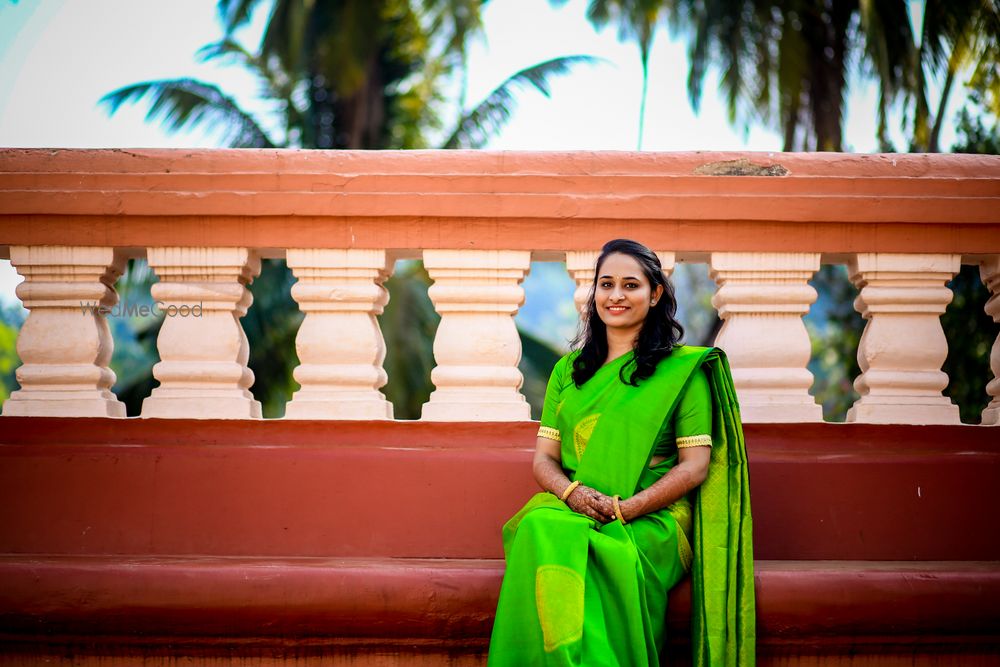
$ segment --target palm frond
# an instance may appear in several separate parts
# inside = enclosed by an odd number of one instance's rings
[[[533,87],[547,97],[551,95],[550,84],[550,77],[566,74],[575,66],[582,63],[593,64],[604,60],[592,56],[578,55],[555,58],[523,69],[511,76],[489,94],[482,103],[464,115],[459,121],[455,130],[442,147],[447,149],[460,148],[480,148],[509,121],[515,105],[514,89],[518,88]]]
[[[231,55],[238,62],[246,66],[253,66],[256,61],[255,56],[248,51],[240,44],[232,38],[227,37],[219,41],[208,44],[200,48],[196,53],[196,58],[201,62],[206,62],[210,60],[224,58]]]
[[[710,60],[709,55],[711,38],[709,21],[705,15],[701,15],[692,19],[696,27],[694,36],[690,43],[688,52],[689,70],[687,82],[687,86],[689,101],[692,107],[697,113],[700,109],[700,103],[704,78],[709,68]]]
[[[278,57],[267,58],[250,53],[241,44],[230,38],[225,38],[219,41],[209,44],[198,50],[196,57],[202,62],[230,57],[259,78],[262,84],[262,96],[282,103],[287,129],[300,128],[303,122],[302,103],[297,100],[298,86],[299,82],[282,69]]]
[[[168,133],[201,126],[210,131],[221,129],[224,141],[230,147],[270,148],[275,146],[253,117],[239,107],[233,98],[223,94],[217,86],[189,78],[149,81],[122,87],[102,97],[98,102],[107,106],[111,116],[126,102],[136,103],[148,96],[151,102],[146,121],[159,120]]]
[[[218,0],[217,5],[217,10],[224,29],[227,36],[231,35],[235,30],[249,22],[253,12],[260,1],[261,0]]]

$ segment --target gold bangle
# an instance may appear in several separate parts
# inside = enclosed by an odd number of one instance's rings
[[[576,487],[580,485],[581,481],[574,481],[568,485],[568,486],[561,495],[560,500],[565,501]]]
[[[615,494],[612,498],[616,517],[620,521],[622,525],[626,525],[627,523],[625,520],[621,511],[619,502],[620,500],[620,496]]]

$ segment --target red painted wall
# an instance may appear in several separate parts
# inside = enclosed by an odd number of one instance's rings
[[[191,420],[3,418],[0,451],[0,553],[143,554],[447,558],[501,558],[499,527],[537,489],[530,473],[530,449],[537,426],[533,423],[468,423]],[[823,423],[795,425],[752,424],[745,427],[750,467],[756,554],[759,559],[1000,560],[1000,531],[988,529],[979,510],[995,505],[994,490],[1000,482],[1000,436],[984,427],[885,426]]]

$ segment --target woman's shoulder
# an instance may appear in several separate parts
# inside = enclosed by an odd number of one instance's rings
[[[563,365],[571,365],[576,357],[581,353],[582,349],[573,349],[568,352],[561,357],[557,362],[556,366]]]
[[[672,349],[671,354],[680,356],[687,355],[702,355],[713,350],[718,349],[710,346],[697,346],[682,344],[678,344]]]
[[[581,349],[576,349],[570,351],[559,358],[553,368],[553,372],[562,374],[566,372],[571,372],[573,361],[580,353]]]

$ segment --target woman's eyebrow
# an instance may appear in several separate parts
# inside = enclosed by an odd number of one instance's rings
[[[622,279],[625,280],[637,280],[637,278],[633,276],[626,276]],[[607,275],[603,275],[598,279],[613,278],[613,276]]]

